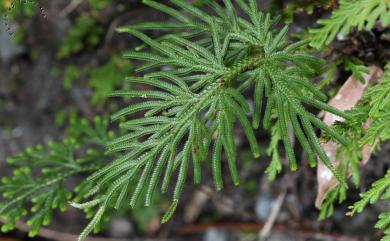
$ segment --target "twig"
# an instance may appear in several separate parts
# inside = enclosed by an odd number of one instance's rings
[[[274,202],[272,205],[271,212],[264,226],[259,233],[259,239],[262,240],[268,238],[271,233],[271,231],[280,212],[280,211],[285,199],[288,187],[288,182],[285,181],[285,178],[283,182],[283,187],[281,192],[278,197]],[[288,130],[289,138],[293,146],[295,142],[295,138],[293,130],[291,125],[290,125]],[[286,156],[284,159],[287,164],[287,157]]]
[[[115,32],[116,27],[117,27],[121,20],[120,18],[116,18],[115,20],[111,22],[106,35],[105,38],[105,42],[104,40],[105,46],[109,46],[108,45],[113,36]]]
[[[61,17],[65,17],[67,15],[71,12],[75,10],[84,0],[72,0],[60,13],[60,15]]]
[[[74,100],[77,105],[83,113],[89,120],[93,119],[94,113],[89,104],[86,100],[85,100],[83,95],[79,89],[75,89],[72,93],[73,100]]]
[[[337,233],[320,233],[315,230],[308,228],[297,228],[291,229],[287,226],[282,224],[275,224],[273,230],[274,233],[281,233],[288,234],[299,239],[308,240],[336,241],[362,241],[362,239],[358,237],[354,236],[350,236],[344,235]],[[251,230],[258,231],[264,228],[266,224],[260,223],[217,223],[215,224],[189,224],[178,228],[178,234],[186,235],[193,234],[197,234],[204,233],[211,229],[239,230]]]
[[[242,207],[239,205],[235,205],[235,202],[230,198],[221,194],[222,193],[216,193],[213,189],[208,186],[204,185],[202,185],[200,191],[204,192],[205,194],[209,196],[217,208],[219,207],[221,209],[225,212],[232,213],[239,213],[243,218],[250,219],[256,219],[256,217],[254,214],[247,211]]]
[[[277,217],[280,212],[282,205],[284,202],[287,190],[285,188],[279,195],[277,199],[275,201],[272,206],[270,215],[267,220],[264,226],[261,230],[259,234],[260,238],[260,240],[266,239],[269,236],[274,225]]]
[[[78,235],[67,233],[57,231],[46,228],[41,228],[38,234],[38,236],[46,239],[57,241],[74,241],[78,240]],[[101,237],[89,237],[84,240],[87,241],[129,241],[130,239],[109,238]],[[24,232],[29,232],[31,228],[25,222],[19,221],[18,221],[15,226],[17,230]],[[144,238],[146,239],[140,238],[132,238],[131,241],[174,241],[174,239],[162,239],[158,238],[154,239]],[[0,222],[4,224],[4,220],[0,218]]]
[[[58,241],[75,241],[78,239],[78,235],[67,233],[57,231],[46,228],[41,228],[38,234],[38,236],[46,239]],[[18,221],[15,226],[16,229],[23,232],[27,232],[26,233],[30,231],[31,227],[26,224],[25,222],[19,221]],[[94,237],[90,237],[85,240],[87,241],[128,241],[125,239],[120,239],[104,238]],[[0,223],[5,223],[3,219],[0,219]]]

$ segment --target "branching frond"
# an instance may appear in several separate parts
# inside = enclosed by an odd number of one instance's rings
[[[102,164],[104,148],[102,144],[108,140],[107,131],[108,121],[96,118],[93,126],[89,124],[86,120],[77,121],[73,123],[70,131],[72,134],[61,142],[50,141],[47,147],[40,145],[35,147],[31,147],[18,155],[7,160],[10,165],[16,167],[11,177],[3,177],[0,187],[0,191],[3,195],[0,205],[0,215],[6,222],[2,227],[2,231],[6,232],[14,229],[17,221],[26,216],[29,218],[27,223],[31,226],[30,237],[37,235],[41,226],[48,225],[51,221],[54,208],[65,212],[73,195],[71,190],[64,183],[73,176],[83,173],[90,173],[99,169]],[[25,207],[32,202],[32,207],[29,212]],[[79,195],[86,194],[79,191]],[[84,151],[83,155],[77,154]],[[88,149],[88,147],[93,147],[93,149]]]
[[[143,76],[127,78],[129,82],[151,86],[148,90],[117,91],[112,95],[134,99],[134,103],[112,115],[112,119],[117,120],[121,119],[121,126],[128,133],[108,143],[108,153],[119,152],[119,157],[89,177],[88,181],[95,184],[93,204],[98,206],[98,212],[80,237],[82,241],[99,221],[105,210],[116,207],[129,195],[130,205],[134,206],[142,201],[146,206],[151,204],[155,192],[162,178],[161,189],[164,194],[171,185],[173,177],[177,176],[174,186],[172,204],[163,218],[163,222],[168,221],[175,210],[188,177],[189,168],[193,166],[194,182],[200,183],[202,162],[210,160],[215,185],[218,190],[223,187],[222,168],[222,156],[225,154],[233,182],[238,185],[239,179],[236,162],[237,151],[234,141],[234,126],[239,123],[243,129],[255,158],[261,154],[255,136],[255,131],[260,125],[261,118],[266,129],[274,125],[285,147],[291,169],[296,170],[298,165],[288,131],[291,122],[294,132],[310,157],[310,164],[315,166],[315,152],[341,182],[344,182],[321,147],[313,127],[317,127],[347,146],[347,141],[306,109],[307,105],[333,113],[347,119],[349,116],[325,103],[326,97],[310,82],[309,77],[319,72],[323,61],[318,58],[304,54],[297,50],[308,42],[287,44],[287,27],[277,32],[273,29],[275,21],[270,16],[259,11],[255,0],[248,1],[238,0],[238,4],[246,14],[245,18],[238,15],[230,0],[224,0],[225,9],[215,1],[210,1],[209,6],[216,14],[211,15],[184,1],[178,0],[171,0],[172,4],[183,11],[149,0],[145,3],[172,16],[177,22],[164,24],[149,23],[119,28],[120,32],[128,33],[145,43],[135,50],[125,53],[125,57],[145,62],[138,70],[152,72]],[[255,86],[255,108],[252,121],[247,117],[250,113],[249,103],[241,92],[251,86]],[[141,31],[155,28],[172,31],[154,40]],[[136,177],[138,184],[132,193],[128,193],[128,182]],[[261,110],[263,98],[267,101],[263,119]],[[276,163],[273,173],[280,171]]]
[[[343,155],[344,159],[340,166],[341,173],[347,173],[350,166],[352,170],[353,181],[357,187],[360,180],[359,168],[361,157],[361,151],[364,146],[368,144],[374,146],[390,139],[390,117],[389,113],[390,107],[390,67],[388,63],[383,80],[381,83],[369,87],[363,98],[358,105],[348,112],[352,118],[348,121],[344,122],[337,122],[335,125],[336,130],[344,135],[349,137],[351,144],[349,148],[340,147],[338,153]],[[377,180],[368,191],[362,194],[362,199],[354,204],[351,208],[350,215],[362,212],[366,205],[375,203],[381,197],[386,200],[390,200],[390,171],[388,171],[384,178]],[[339,192],[343,188],[338,187],[327,195],[326,199],[321,209],[321,218],[325,218],[333,213],[333,204],[337,199],[337,193],[341,193],[340,200],[346,199],[344,192]],[[385,234],[382,240],[386,240],[390,239],[390,231],[389,226],[390,212],[385,212],[379,215],[379,220],[376,227],[380,229],[386,229]],[[369,119],[371,123],[366,131],[364,125]]]
[[[373,183],[371,188],[366,192],[361,194],[362,199],[354,204],[354,205],[350,207],[350,212],[346,215],[353,215],[356,213],[361,213],[368,204],[372,204],[376,203],[380,199],[388,201],[390,200],[390,169],[386,175],[382,178],[378,180]],[[375,226],[376,228],[385,230],[384,233],[384,237],[380,240],[385,241],[390,239],[390,211],[385,211],[387,212],[383,212],[379,215],[379,219]]]
[[[346,200],[347,195],[347,191],[346,187],[338,186],[327,194],[326,198],[324,201],[321,206],[320,213],[318,218],[319,220],[323,220],[332,216],[334,212],[334,207],[335,203],[341,203]]]
[[[317,29],[312,29],[309,31],[311,36],[311,44],[313,47],[320,48],[331,43],[336,37],[338,33],[348,34],[355,26],[359,31],[372,29],[378,19],[384,27],[390,25],[390,2],[382,0],[339,0],[339,9],[332,12],[332,16],[328,19],[322,19],[317,22],[321,27]]]

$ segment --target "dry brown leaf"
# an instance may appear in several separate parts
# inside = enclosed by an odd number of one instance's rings
[[[383,78],[383,71],[379,68],[375,66],[370,66],[370,74],[363,74],[364,79],[366,80],[364,84],[352,76],[347,80],[335,96],[327,103],[331,106],[343,111],[348,110],[355,106],[364,95],[369,85],[373,84]],[[318,189],[315,204],[316,208],[320,208],[322,203],[328,192],[338,185],[338,182],[329,169],[321,162],[319,162],[317,168],[317,177]],[[335,167],[338,166],[340,162],[336,157],[336,153],[339,145],[332,141],[322,144],[322,147]],[[365,165],[369,159],[373,151],[370,145],[363,146],[361,165]],[[330,126],[335,122],[343,119],[326,111],[323,119],[324,123]],[[366,123],[367,127],[371,123]],[[348,176],[352,176],[350,172]]]

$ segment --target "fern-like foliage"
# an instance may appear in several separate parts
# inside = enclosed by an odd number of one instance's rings
[[[361,145],[369,144],[373,145],[376,143],[390,140],[390,85],[390,64],[388,64],[386,68],[385,76],[383,82],[369,89],[367,93],[367,98],[369,98],[369,104],[370,108],[368,114],[371,119],[372,117],[372,124],[367,131],[364,137],[360,141]],[[349,214],[351,215],[362,212],[365,206],[370,203],[371,204],[375,203],[380,198],[387,201],[390,201],[390,169],[383,178],[374,182],[370,190],[362,194],[362,199],[353,205]],[[385,234],[381,241],[386,241],[390,240],[390,210],[379,214],[379,220],[376,225],[376,228],[385,230]]]
[[[351,211],[346,214],[349,215],[354,215],[355,213],[359,213],[363,211],[365,207],[369,204],[373,204],[380,199],[388,201],[390,200],[390,169],[386,175],[382,178],[378,180],[373,183],[371,188],[366,192],[361,194],[362,199],[354,204],[354,205],[350,207]],[[386,211],[379,215],[379,219],[375,226],[376,228],[385,230],[384,233],[385,234],[381,241],[386,241],[390,240],[390,211]]]
[[[364,145],[368,145],[376,146],[385,141],[390,140],[390,85],[390,64],[388,64],[385,71],[384,80],[380,83],[373,86],[369,87],[365,95],[355,108],[349,111],[349,115],[352,117],[349,121],[335,123],[336,130],[346,136],[351,140],[351,145],[347,148],[341,147],[338,152],[343,155],[342,169],[341,173],[348,173],[348,167],[352,167],[353,180],[357,187],[360,181],[359,160],[361,160],[361,151]],[[349,215],[362,212],[365,206],[370,203],[373,204],[382,196],[383,192],[389,193],[388,188],[390,184],[390,172],[388,172],[385,177],[376,181],[370,190],[362,194],[362,200],[354,204]],[[346,194],[343,187],[338,187],[328,194],[324,203],[321,208],[320,218],[322,219],[333,214],[333,203],[337,201],[342,203],[346,198]],[[388,229],[389,222],[385,221],[390,219],[390,213],[386,212],[380,215],[380,220],[376,227],[382,229],[387,228],[386,235],[382,240],[390,240],[390,229]],[[366,131],[364,125],[369,119],[371,124]],[[388,194],[384,194],[382,198],[389,201],[390,197]]]
[[[390,125],[389,113],[390,107],[390,64],[387,64],[385,71],[384,78],[381,83],[369,87],[363,98],[356,107],[349,111],[349,115],[352,117],[349,121],[336,123],[335,128],[341,133],[345,135],[349,135],[359,142],[355,149],[359,149],[367,144],[374,145],[387,140],[390,139],[389,129]],[[367,130],[364,130],[363,125],[370,119],[372,123]]]
[[[333,11],[331,17],[328,19],[322,19],[317,22],[321,27],[317,29],[313,29],[309,30],[311,38],[311,44],[313,47],[320,48],[331,43],[334,40],[338,33],[348,34],[355,26],[359,31],[372,29],[378,19],[384,27],[390,25],[390,2],[382,0],[339,0],[339,9]]]
[[[230,0],[224,0],[224,8],[215,1],[208,1],[208,6],[215,12],[211,15],[184,1],[174,0],[169,1],[181,10],[150,0],[143,2],[173,17],[176,21],[147,23],[119,28],[120,32],[129,33],[144,42],[136,50],[127,52],[125,57],[143,62],[137,72],[149,71],[146,75],[126,78],[131,85],[139,84],[151,86],[148,90],[117,91],[111,95],[117,97],[133,98],[136,102],[112,115],[112,120],[121,120],[120,126],[128,133],[108,143],[107,153],[119,153],[119,157],[89,177],[88,181],[94,184],[95,199],[79,207],[96,207],[97,213],[79,237],[82,241],[99,221],[104,213],[111,208],[118,208],[129,197],[131,207],[141,202],[149,206],[162,176],[161,192],[166,193],[176,172],[177,178],[174,187],[172,204],[161,221],[167,223],[176,209],[188,175],[189,169],[193,168],[194,183],[201,183],[201,166],[204,161],[210,161],[216,190],[224,188],[221,170],[223,153],[226,157],[233,183],[240,184],[236,162],[237,151],[234,141],[234,125],[241,123],[254,156],[258,157],[260,153],[255,134],[261,123],[266,130],[273,126],[280,134],[292,170],[297,170],[297,162],[289,136],[290,128],[308,154],[311,167],[316,165],[315,152],[341,182],[344,182],[324,152],[314,130],[315,125],[346,146],[348,141],[305,109],[306,105],[330,112],[348,119],[347,115],[325,104],[326,97],[310,82],[309,77],[318,72],[323,64],[323,60],[299,52],[300,47],[306,45],[306,41],[288,44],[286,37],[288,27],[278,30],[274,29],[275,20],[258,10],[256,1],[235,1],[247,16],[241,18]],[[153,39],[141,31],[152,29],[166,30],[168,33],[157,39]],[[254,109],[252,112],[243,92],[253,86]],[[137,178],[138,183],[134,191],[129,194],[129,182]],[[262,99],[266,100],[264,112]],[[278,170],[276,162],[273,169]],[[252,113],[252,120],[247,116]]]
[[[99,169],[104,159],[104,143],[109,140],[107,128],[108,124],[107,120],[104,121],[99,118],[95,118],[94,125],[90,125],[86,120],[74,120],[69,131],[71,135],[60,142],[50,141],[46,147],[39,145],[30,148],[14,157],[12,157],[7,160],[10,165],[14,167],[13,175],[9,177],[3,177],[1,181],[0,190],[3,197],[0,203],[0,215],[6,223],[2,226],[1,231],[6,232],[12,230],[15,226],[17,221],[26,216],[29,218],[27,223],[31,226],[30,237],[37,235],[42,225],[48,225],[51,221],[54,208],[64,211],[68,208],[68,203],[73,197],[73,193],[65,183],[69,178],[77,175],[90,173]],[[79,195],[83,196],[88,189],[80,189],[84,186],[83,182],[77,190]],[[32,203],[32,206],[30,210],[25,209]]]
[[[361,142],[362,145],[367,144],[374,144],[376,140],[385,141],[390,139],[390,93],[390,63],[387,64],[384,78],[383,82],[373,87],[368,90],[366,95],[369,100],[370,109],[368,113],[369,116],[373,121],[366,134],[362,139]]]
[[[272,157],[271,162],[268,166],[265,172],[266,173],[268,174],[268,178],[270,181],[274,181],[279,173],[282,171],[281,154],[280,155],[279,145],[282,140],[282,137],[280,131],[278,123],[276,122],[272,128],[271,131],[271,139],[270,144],[267,150],[267,155]]]
[[[346,200],[347,196],[347,188],[346,188],[342,186],[338,186],[328,193],[321,206],[320,212],[318,218],[320,220],[324,220],[332,216],[334,212],[335,204],[336,203],[340,204]]]

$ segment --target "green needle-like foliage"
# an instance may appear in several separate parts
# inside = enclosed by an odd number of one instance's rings
[[[70,136],[61,142],[50,141],[47,147],[40,145],[28,148],[26,151],[8,159],[8,163],[15,168],[12,176],[2,178],[0,186],[0,190],[2,197],[0,204],[0,215],[5,222],[1,229],[4,233],[14,229],[17,221],[26,216],[29,218],[27,223],[31,226],[30,237],[37,235],[41,226],[50,224],[54,208],[65,211],[73,197],[72,190],[65,183],[69,178],[81,174],[90,173],[99,169],[104,159],[104,143],[108,140],[107,131],[108,122],[96,117],[94,125],[90,125],[86,120],[76,121],[72,124],[70,131]],[[88,185],[82,183],[78,189],[78,196],[83,196],[88,189],[81,190],[80,187]],[[25,209],[32,202],[32,206],[30,210]]]
[[[224,153],[234,185],[240,183],[237,168],[237,152],[234,140],[234,128],[238,123],[242,126],[254,156],[259,158],[260,152],[254,132],[261,125],[267,129],[276,128],[284,145],[291,169],[296,170],[298,166],[289,133],[293,133],[307,152],[311,165],[315,165],[316,153],[340,181],[344,183],[320,145],[313,127],[317,127],[345,145],[349,144],[344,138],[307,110],[306,105],[333,113],[347,119],[347,115],[325,104],[326,97],[308,79],[320,70],[324,60],[299,52],[300,47],[307,45],[306,41],[290,44],[285,39],[289,28],[273,29],[276,22],[270,15],[259,11],[255,0],[236,2],[246,15],[241,18],[230,0],[223,0],[225,7],[212,0],[208,4],[215,14],[209,14],[183,0],[171,0],[172,7],[153,1],[143,1],[148,5],[166,13],[176,20],[171,22],[142,23],[137,25],[120,28],[120,32],[131,34],[143,42],[136,50],[125,53],[126,58],[143,61],[137,72],[148,71],[146,75],[126,78],[133,87],[138,84],[150,86],[150,89],[128,90],[113,92],[112,97],[134,98],[134,103],[112,115],[112,120],[120,120],[120,125],[128,133],[108,143],[107,153],[118,153],[119,157],[89,177],[88,181],[94,184],[95,201],[84,206],[98,206],[96,215],[79,237],[82,241],[99,221],[104,213],[111,208],[116,208],[129,199],[131,207],[143,202],[146,206],[150,205],[162,177],[161,190],[165,194],[170,186],[174,186],[172,204],[161,221],[167,222],[176,209],[191,167],[195,183],[201,182],[201,166],[204,161],[210,161],[215,185],[218,190],[223,187],[222,168],[222,158]],[[253,86],[254,109],[252,112],[243,92]],[[153,29],[168,31],[161,37],[153,39],[142,31]],[[135,190],[129,194],[129,182],[134,179],[139,180]],[[82,208],[85,204],[74,204]],[[266,107],[262,112],[263,100]],[[177,180],[172,180],[177,172]]]
[[[344,122],[337,122],[334,127],[339,133],[343,133],[344,136],[348,136],[351,141],[349,148],[340,147],[338,151],[343,157],[343,161],[340,166],[341,172],[346,176],[350,167],[352,170],[352,178],[357,187],[360,179],[359,161],[361,160],[361,151],[364,146],[368,144],[375,147],[384,142],[390,140],[390,70],[390,66],[388,63],[383,80],[381,83],[369,87],[365,95],[358,105],[348,112],[352,118],[348,121]],[[350,215],[362,212],[365,206],[377,202],[381,196],[385,200],[390,200],[390,171],[384,177],[376,181],[369,190],[361,195],[362,199],[354,204],[351,208]],[[324,203],[321,208],[320,219],[328,217],[333,214],[333,203],[337,201],[342,203],[346,198],[346,190],[342,187],[338,187],[328,194]],[[376,227],[380,229],[386,229],[385,236],[382,240],[390,240],[390,231],[389,227],[390,221],[390,212],[385,212],[380,214]],[[371,123],[367,130],[363,126],[369,121]]]
[[[355,26],[359,31],[366,30],[371,30],[378,19],[384,27],[390,25],[390,2],[385,0],[339,0],[339,9],[332,12],[332,16],[328,19],[322,19],[317,22],[321,27],[317,29],[312,29],[309,31],[311,38],[311,44],[313,47],[320,48],[331,43],[336,37],[338,33],[348,34]]]
[[[384,78],[383,82],[369,89],[366,94],[367,101],[370,108],[368,114],[369,118],[373,119],[372,125],[369,128],[365,136],[360,140],[361,145],[368,144],[374,144],[376,140],[382,141],[382,142],[390,139],[390,93],[390,64],[387,64]]]
[[[366,133],[360,141],[361,146],[368,144],[373,145],[390,139],[390,83],[390,65],[388,64],[386,68],[385,76],[383,82],[368,89],[365,99],[366,97],[366,103],[371,107],[366,109],[368,118],[371,118],[372,122]],[[383,178],[378,180],[373,183],[371,189],[361,195],[362,199],[354,204],[351,208],[350,216],[351,215],[362,212],[364,208],[367,204],[372,204],[376,202],[381,198],[386,201],[390,201],[390,169]],[[381,241],[386,241],[390,240],[390,211],[380,213],[379,220],[375,227],[379,229],[383,229],[385,234]]]
[[[362,199],[354,204],[354,205],[350,207],[351,211],[346,214],[350,215],[354,215],[356,213],[361,213],[368,204],[372,204],[376,202],[380,199],[388,201],[390,200],[390,169],[386,175],[382,178],[374,182],[371,187],[368,191],[361,194]],[[386,241],[390,240],[390,211],[385,211],[387,212],[383,212],[379,215],[379,219],[375,226],[376,228],[385,230],[384,233],[385,234],[381,241]]]

